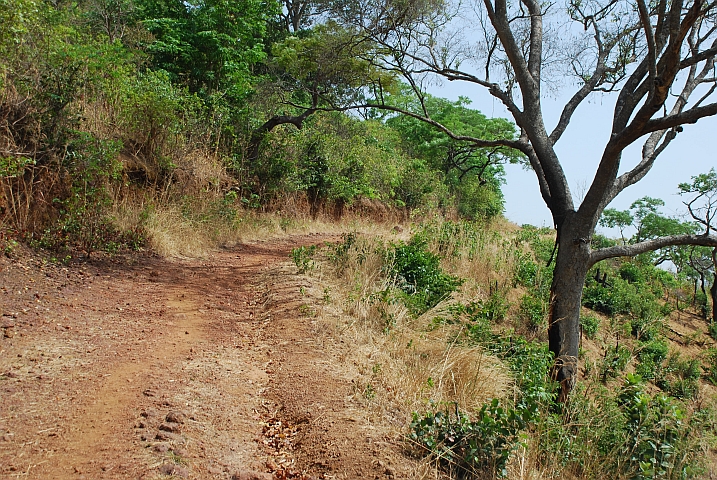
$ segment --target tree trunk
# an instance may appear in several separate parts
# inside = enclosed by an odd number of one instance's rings
[[[706,277],[704,272],[700,270],[700,288],[703,296],[700,300],[700,306],[699,304],[701,314],[703,319],[708,320],[708,304],[705,283],[706,285]]]
[[[714,248],[712,252],[712,257],[714,273],[713,283],[710,290],[712,302],[712,321],[717,323],[717,248]]]
[[[558,234],[558,249],[551,291],[551,299],[548,330],[550,352],[554,353],[555,361],[551,375],[553,379],[560,383],[559,402],[565,402],[576,381],[578,370],[578,356],[580,340],[580,316],[582,293],[590,261],[589,234],[580,234],[579,230],[574,228],[561,228]]]

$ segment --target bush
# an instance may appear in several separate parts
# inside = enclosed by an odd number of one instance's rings
[[[580,318],[581,327],[584,334],[590,339],[594,339],[598,331],[600,324],[600,319],[593,315],[588,315]]]
[[[464,181],[455,187],[455,192],[458,200],[457,202],[458,212],[461,217],[471,220],[490,220],[503,212],[504,206],[504,200],[500,189],[496,188],[489,184],[482,184],[478,178],[472,178],[472,179]]]
[[[530,408],[514,408],[502,406],[498,399],[494,399],[490,403],[483,405],[473,421],[459,411],[456,404],[454,413],[447,408],[443,411],[433,411],[421,416],[414,413],[410,427],[411,431],[410,439],[438,459],[440,463],[459,476],[474,478],[482,473],[496,473],[502,477],[507,475],[506,465],[511,455],[519,446],[519,434],[537,414],[537,405],[533,404]]]
[[[529,255],[518,253],[516,270],[514,278],[514,284],[518,284],[530,288],[535,286],[539,268],[537,264],[531,259]]]
[[[545,321],[547,312],[548,305],[540,299],[526,293],[521,299],[520,306],[520,317],[526,322],[529,329],[532,330],[536,330],[547,325]]]
[[[641,344],[637,357],[639,361],[635,368],[636,373],[646,380],[654,380],[662,376],[662,364],[668,355],[668,346],[663,338],[658,340],[654,340]]]
[[[707,380],[708,380],[715,385],[717,385],[717,348],[710,348],[705,354],[705,358],[707,363],[707,367],[705,369],[705,373]]]
[[[617,400],[625,415],[627,439],[623,446],[623,458],[627,459],[625,470],[636,478],[685,478],[691,469],[690,462],[686,462],[683,455],[690,452],[680,451],[691,428],[684,423],[685,413],[672,398],[659,394],[651,397],[646,393],[641,378],[637,375],[628,374]]]
[[[462,283],[461,279],[454,277],[443,272],[440,266],[440,258],[426,249],[426,242],[419,237],[415,237],[408,243],[400,243],[394,246],[392,270],[396,286],[406,294],[407,306],[416,314],[422,313],[433,307],[442,300],[449,296]]]
[[[657,379],[656,383],[658,387],[675,397],[680,398],[693,398],[699,390],[699,381],[701,374],[701,366],[698,359],[682,359],[680,353],[674,353],[668,357],[666,363],[663,368],[663,373],[662,377]]]
[[[632,351],[623,345],[616,344],[614,348],[610,348],[606,349],[605,355],[599,365],[600,375],[603,382],[612,377],[616,377],[620,372],[624,371],[632,356]]]
[[[316,251],[317,247],[315,244],[310,246],[302,246],[292,249],[291,255],[294,262],[297,267],[299,274],[303,274],[314,268],[314,264],[313,257]]]

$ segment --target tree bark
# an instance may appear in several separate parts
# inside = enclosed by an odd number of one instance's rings
[[[300,131],[303,126],[303,122],[311,115],[316,112],[315,108],[306,109],[301,115],[294,116],[284,115],[277,115],[269,119],[263,124],[252,132],[247,148],[247,160],[252,161],[257,160],[259,156],[261,143],[266,135],[279,125],[292,124]]]
[[[550,350],[554,355],[555,360],[551,375],[560,385],[559,402],[565,402],[576,381],[578,370],[578,356],[580,341],[580,316],[582,292],[588,270],[591,266],[590,257],[589,226],[572,226],[569,221],[558,229],[558,249],[552,283],[548,332]]]
[[[710,290],[712,302],[712,321],[717,323],[717,248],[714,248],[712,252],[712,257],[714,272],[713,284]]]

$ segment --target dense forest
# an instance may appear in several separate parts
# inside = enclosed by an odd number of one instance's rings
[[[467,97],[454,101],[425,93],[404,73],[369,60],[387,46],[360,40],[332,15],[352,2],[286,0],[282,2],[251,0],[189,2],[168,0],[0,0],[0,247],[10,258],[21,243],[41,252],[54,262],[65,263],[121,252],[150,251],[165,255],[193,255],[239,237],[245,229],[260,225],[288,231],[300,221],[363,218],[388,225],[411,225],[404,240],[350,233],[339,244],[295,249],[292,256],[300,275],[321,271],[338,284],[347,312],[370,326],[372,341],[392,353],[371,367],[359,394],[368,402],[398,389],[390,377],[420,367],[419,382],[404,393],[414,416],[405,425],[410,446],[453,478],[518,477],[518,456],[538,478],[697,478],[714,473],[717,366],[717,248],[695,243],[714,234],[717,209],[717,174],[714,169],[675,187],[687,205],[685,217],[666,216],[659,198],[643,197],[625,211],[596,206],[594,224],[618,234],[582,236],[573,244],[609,254],[585,264],[585,284],[578,299],[580,368],[571,369],[571,401],[552,370],[556,351],[548,346],[556,289],[554,277],[560,230],[510,225],[502,218],[506,162],[539,171],[541,163],[517,147],[526,129],[472,109]],[[425,340],[439,330],[450,355],[471,356],[476,348],[500,362],[507,386],[487,399],[469,380],[428,375],[427,359],[447,366],[449,357],[430,357]],[[626,46],[620,53],[623,63],[632,54]],[[691,319],[689,334],[681,329]]]

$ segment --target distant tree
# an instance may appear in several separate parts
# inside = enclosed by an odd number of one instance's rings
[[[356,43],[377,45],[365,58],[386,71],[403,76],[423,102],[426,83],[433,77],[470,83],[503,104],[520,128],[520,136],[499,139],[477,135],[460,135],[431,117],[426,107],[419,113],[385,103],[380,84],[374,85],[374,106],[408,115],[429,123],[456,140],[468,141],[482,148],[508,147],[517,149],[527,157],[536,176],[543,199],[550,210],[557,233],[558,248],[551,291],[548,335],[555,362],[552,375],[562,385],[560,399],[566,401],[576,379],[580,338],[580,313],[582,292],[588,269],[601,260],[622,256],[632,256],[673,245],[717,246],[717,235],[679,234],[644,240],[633,244],[593,249],[590,243],[602,212],[621,191],[645,178],[659,156],[683,129],[683,125],[717,114],[715,64],[717,52],[717,3],[709,0],[646,1],[642,0],[568,0],[563,7],[552,2],[488,0],[455,3],[441,0],[379,0],[373,1],[339,0],[334,15],[353,33]],[[616,97],[607,138],[594,178],[580,206],[576,205],[556,149],[579,106],[594,92],[613,93]],[[577,86],[551,130],[547,124],[542,105],[544,86],[553,72],[562,76],[566,70],[573,73]],[[641,156],[632,167],[620,174],[625,149],[642,140]]]
[[[692,183],[680,183],[679,188],[681,195],[690,195],[691,199],[684,202],[693,220],[704,228],[705,236],[712,234],[717,228],[717,173],[713,167],[708,173],[692,177]],[[713,277],[710,292],[712,303],[712,322],[717,322],[717,246],[711,250],[711,265],[704,261],[710,257],[704,249],[698,251],[691,257],[695,270],[702,273],[702,289],[704,293],[704,275],[711,270]]]

